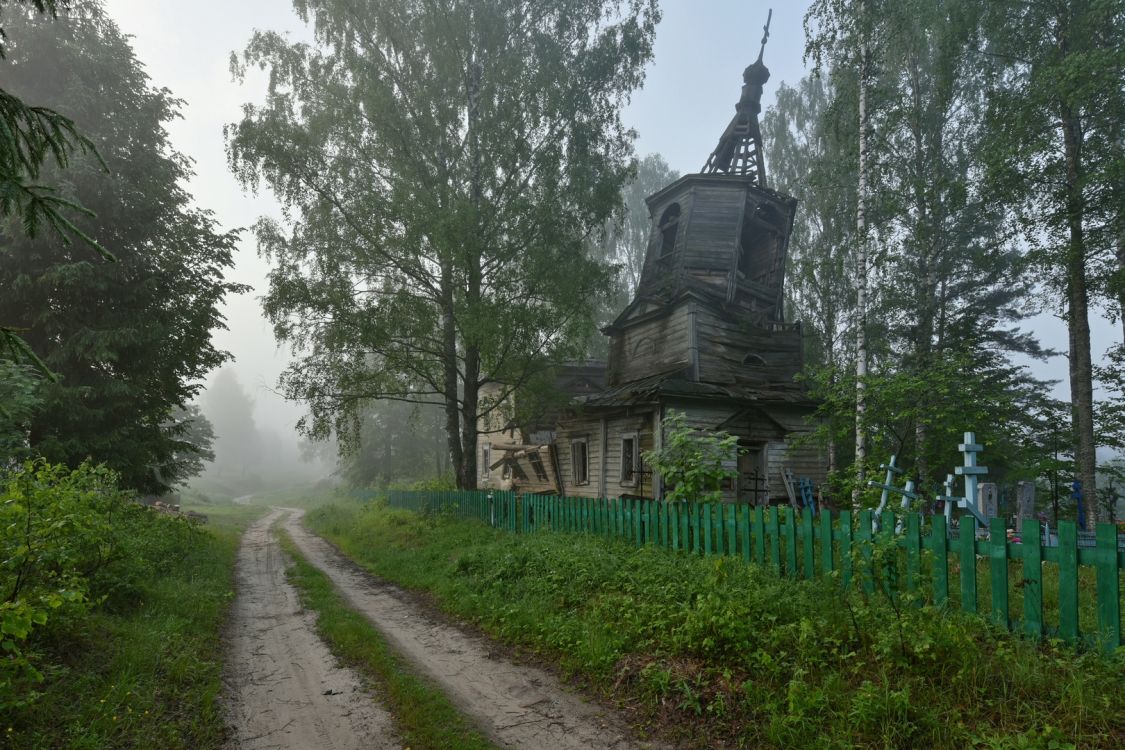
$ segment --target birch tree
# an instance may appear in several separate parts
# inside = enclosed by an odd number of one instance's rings
[[[986,152],[995,198],[1009,206],[1030,248],[1029,257],[1050,290],[1057,294],[1069,332],[1068,353],[1076,474],[1088,498],[1088,522],[1092,528],[1097,519],[1093,373],[1090,328],[1090,307],[1105,290],[1104,282],[1115,261],[1120,191],[1120,156],[1094,146],[1106,126],[1125,115],[1119,110],[1125,69],[1125,3],[1120,0],[1049,0],[1035,3],[989,5],[984,21],[994,73],[988,101],[990,134]]]
[[[361,405],[381,398],[442,406],[448,447],[460,487],[476,486],[477,420],[558,360],[582,356],[594,325],[593,299],[609,290],[612,268],[591,255],[588,241],[620,203],[621,189],[631,174],[632,136],[619,119],[620,106],[641,81],[659,15],[656,0],[299,0],[294,7],[315,28],[315,44],[293,43],[277,33],[258,32],[233,67],[237,76],[249,65],[269,69],[270,83],[264,106],[246,105],[242,121],[226,130],[231,167],[250,188],[264,180],[284,204],[286,220],[256,225],[260,251],[275,263],[264,305],[278,337],[303,351],[280,384],[287,395],[307,402],[311,414],[302,427],[313,436],[354,434]],[[477,392],[489,382],[502,385],[498,398],[481,404]]]

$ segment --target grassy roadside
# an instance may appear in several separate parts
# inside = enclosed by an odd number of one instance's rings
[[[491,750],[495,747],[459,713],[439,689],[414,673],[410,669],[362,615],[349,608],[324,574],[308,563],[285,532],[280,530],[281,545],[293,563],[286,573],[299,592],[302,603],[316,613],[318,631],[335,654],[373,680],[379,696],[395,720],[405,746],[414,750]]]
[[[225,739],[224,720],[216,700],[221,687],[222,647],[221,630],[233,592],[233,569],[241,532],[264,509],[235,506],[208,507],[210,521],[127,598],[96,609],[80,623],[60,623],[52,639],[40,646],[53,665],[37,689],[42,695],[28,708],[2,717],[0,747],[97,749],[116,748],[220,748]]]
[[[909,606],[896,611],[882,600],[842,595],[827,583],[786,581],[734,559],[703,559],[581,535],[513,535],[449,518],[420,516],[352,502],[312,510],[305,522],[367,568],[406,587],[431,593],[444,610],[477,624],[498,639],[538,654],[612,699],[633,708],[639,723],[688,747],[873,747],[1011,748],[1122,747],[1125,740],[1125,653],[1113,660],[1022,640],[976,619]]]

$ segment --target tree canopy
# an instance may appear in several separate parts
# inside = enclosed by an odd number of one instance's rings
[[[609,289],[613,269],[590,253],[588,242],[619,204],[621,187],[631,178],[632,135],[620,121],[619,106],[641,81],[659,14],[655,0],[452,0],[437,4],[390,0],[301,0],[294,7],[315,29],[316,44],[294,43],[277,33],[258,32],[233,67],[260,66],[269,69],[270,83],[264,106],[246,105],[243,120],[227,129],[230,165],[248,187],[265,180],[286,207],[286,221],[257,224],[260,251],[274,262],[265,308],[278,336],[306,352],[281,380],[286,395],[308,402],[312,417],[302,425],[311,435],[356,435],[360,407],[370,400],[391,399],[442,405],[449,451],[461,486],[476,485],[477,419],[498,403],[478,403],[478,388],[493,381],[514,392],[553,362],[582,355],[595,322],[592,301]]]
[[[62,380],[38,387],[39,404],[25,424],[29,449],[53,461],[77,466],[88,456],[120,473],[124,486],[156,493],[182,479],[189,424],[173,417],[196,393],[205,374],[230,356],[212,345],[212,330],[224,324],[218,308],[224,295],[243,289],[223,279],[231,264],[236,234],[220,232],[210,213],[194,208],[183,184],[190,175],[189,161],[172,149],[164,125],[177,115],[178,103],[167,90],[153,88],[124,35],[96,3],[82,3],[56,20],[18,13],[6,18],[5,31],[9,36],[5,85],[14,95],[39,102],[84,125],[83,133],[98,149],[109,173],[93,154],[74,154],[64,174],[45,167],[44,175],[65,186],[60,194],[92,211],[75,219],[75,227],[115,248],[116,264],[47,235],[32,236],[4,227],[5,252],[0,253],[0,320],[21,330],[24,341]]]

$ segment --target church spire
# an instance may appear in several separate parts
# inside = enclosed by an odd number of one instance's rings
[[[773,9],[769,10],[760,52],[756,61],[746,68],[743,75],[744,81],[740,99],[736,106],[736,114],[724,132],[702,171],[708,174],[720,173],[753,178],[753,182],[760,187],[766,187],[766,175],[761,132],[758,117],[761,111],[761,99],[764,84],[768,81],[770,74],[763,61],[764,49],[769,37],[769,30]]]

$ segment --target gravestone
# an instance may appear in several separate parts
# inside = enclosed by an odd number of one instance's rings
[[[1017,495],[1017,512],[1018,522],[1022,524],[1023,519],[1035,517],[1035,486],[1034,482],[1028,481],[1023,481],[1018,484]],[[1022,529],[1022,525],[1016,527]]]
[[[999,497],[998,488],[995,483],[980,483],[980,509],[982,516],[987,519],[999,516]]]

